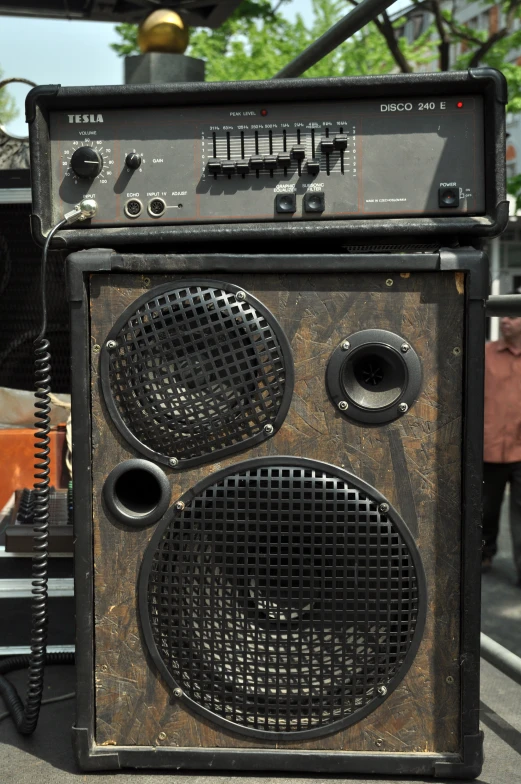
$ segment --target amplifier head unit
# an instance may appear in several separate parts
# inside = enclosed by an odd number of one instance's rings
[[[63,247],[115,246],[120,244],[214,242],[218,240],[286,240],[416,237],[452,237],[455,241],[499,234],[509,215],[505,198],[504,111],[507,89],[501,73],[487,68],[465,72],[329,79],[78,88],[37,87],[28,95],[27,108],[32,158],[33,233],[41,244],[52,226],[84,198],[94,199],[99,207],[94,218],[58,232],[55,242]]]

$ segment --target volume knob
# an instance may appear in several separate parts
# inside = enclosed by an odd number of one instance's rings
[[[98,175],[101,171],[103,166],[103,158],[94,148],[85,146],[78,149],[73,153],[70,163],[72,169],[80,178],[92,179]]]

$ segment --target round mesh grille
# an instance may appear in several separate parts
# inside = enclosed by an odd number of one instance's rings
[[[293,381],[293,367],[290,346],[274,316],[258,301],[235,286],[215,281],[184,281],[181,287],[161,286],[143,296],[124,312],[109,334],[103,350],[101,368],[104,396],[115,423],[124,436],[140,451],[153,459],[168,463],[173,457],[186,466],[192,465],[249,447],[254,443],[270,436],[280,427],[290,403]]]
[[[140,605],[145,636],[153,656],[170,685],[180,687],[195,709],[211,712],[214,721],[234,723],[236,731],[293,736],[297,733],[324,734],[335,724],[348,725],[373,710],[406,673],[421,637],[425,603],[422,566],[414,543],[397,513],[378,511],[385,500],[375,490],[348,473],[327,464],[292,458],[265,458],[248,461],[214,475],[194,488],[183,510],[170,512],[152,539],[144,559],[140,585]]]

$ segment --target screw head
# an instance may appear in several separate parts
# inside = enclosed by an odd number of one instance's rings
[[[446,677],[446,680],[447,684],[453,684],[454,682],[454,677],[450,675]]]
[[[101,349],[101,348],[99,344],[94,344],[92,347],[92,352],[95,353],[99,353]]]
[[[408,407],[407,403],[403,402],[398,405],[398,410],[400,413],[404,413],[408,411]]]
[[[378,747],[382,747],[383,745],[383,739],[379,738],[375,741],[375,745]]]
[[[342,350],[348,350],[350,347],[350,343],[348,340],[344,340],[341,345]]]
[[[263,429],[264,429],[264,431],[267,435],[271,435],[274,431],[274,427],[270,424],[266,424]]]
[[[183,696],[183,692],[181,688],[177,688],[175,689],[174,690],[174,696],[179,698]]]
[[[389,506],[387,503],[383,503],[379,505],[378,509],[380,513],[387,513],[389,510]]]
[[[379,687],[378,685],[377,691],[380,696],[385,696],[387,693],[387,687],[384,685],[380,685]]]
[[[243,301],[246,299],[246,295],[244,291],[238,291],[235,296],[237,301]]]
[[[151,281],[149,277],[145,277],[143,280],[143,286],[146,288],[150,287]]]
[[[175,457],[173,457],[169,459],[168,463],[170,467],[177,467],[179,463],[179,460]]]
[[[106,348],[110,350],[113,349],[117,348],[117,344],[115,340],[108,340],[106,344]]]
[[[402,353],[406,353],[409,351],[410,347],[410,345],[406,343],[404,343],[401,345],[401,349]]]
[[[461,353],[461,349],[459,346],[455,346],[452,351],[453,355],[457,356]]]
[[[348,405],[347,401],[343,401],[343,400],[338,403],[338,408],[343,411],[347,410],[348,409]]]
[[[164,741],[165,740],[167,736],[165,732],[164,733],[163,731],[158,734],[158,739],[162,741]]]
[[[392,279],[389,278],[385,281],[386,285],[386,286],[390,287],[393,286],[394,282]]]
[[[175,509],[178,511],[180,511],[184,510],[185,506],[184,502],[180,501],[179,501],[175,503]]]

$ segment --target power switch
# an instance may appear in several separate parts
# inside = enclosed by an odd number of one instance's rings
[[[438,195],[439,207],[446,208],[454,208],[459,206],[459,187],[455,186],[442,186],[439,188]]]

